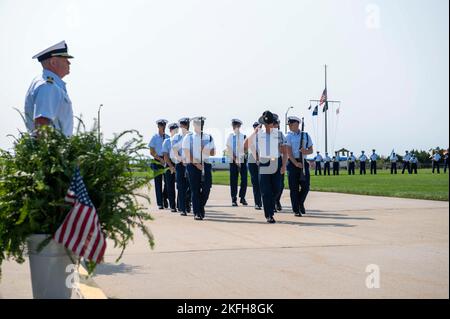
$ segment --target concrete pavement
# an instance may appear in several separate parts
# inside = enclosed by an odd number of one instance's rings
[[[108,297],[115,298],[449,298],[449,202],[443,202],[327,193],[311,192],[307,202],[308,215],[300,218],[291,214],[288,189],[283,194],[284,211],[274,215],[278,223],[271,225],[266,223],[262,211],[254,211],[250,187],[247,198],[249,206],[230,207],[229,187],[214,185],[206,210],[206,220],[194,221],[192,215],[185,217],[166,211],[156,210],[154,196],[150,210],[155,220],[148,225],[156,237],[156,247],[151,251],[142,235],[137,230],[134,243],[129,246],[118,265],[113,262],[120,252],[109,245],[105,264],[98,267],[94,280]],[[0,285],[0,296],[28,298],[31,294],[31,286],[23,274],[27,267],[6,262],[3,268],[3,279]],[[378,268],[380,288],[369,289],[366,285],[367,277],[376,275]]]

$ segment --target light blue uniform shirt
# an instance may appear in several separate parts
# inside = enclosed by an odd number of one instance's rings
[[[182,132],[179,132],[169,139],[171,139],[171,146],[173,150],[177,149],[178,150],[178,154],[184,161],[184,155],[182,143],[183,143],[183,139],[186,135],[190,133],[191,132],[187,132],[184,136]],[[178,161],[177,162],[174,161],[176,164]]]
[[[299,131],[295,133],[291,131],[287,133],[286,140],[286,145],[290,147],[291,147],[294,158],[300,158],[300,147],[301,131]],[[303,143],[303,148],[307,149],[312,146],[313,146],[313,143],[311,138],[307,132],[304,132]]]
[[[166,134],[163,135],[165,136],[162,136],[157,133],[151,139],[148,145],[150,147],[154,148],[156,153],[158,156],[162,156],[163,154],[163,148],[162,146],[165,139],[170,137]]]
[[[176,164],[177,160],[175,157],[174,153],[172,149],[172,141],[170,137],[168,138],[166,138],[163,142],[162,149],[163,147],[163,154],[166,153],[168,154],[170,159]]]
[[[25,112],[26,126],[28,131],[31,132],[35,130],[34,121],[36,119],[42,117],[49,119],[54,127],[62,132],[65,136],[71,136],[73,133],[73,115],[72,104],[66,89],[66,84],[59,76],[52,72],[44,69],[42,74],[34,79],[31,84],[26,95],[25,104]]]
[[[372,153],[370,157],[371,162],[372,161],[376,161],[378,158],[379,157],[376,153]]]
[[[368,158],[367,157],[365,154],[361,154],[363,155],[360,155],[359,160],[363,162],[367,161]]]

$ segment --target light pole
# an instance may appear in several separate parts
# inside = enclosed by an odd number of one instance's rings
[[[285,134],[287,134],[287,129],[288,123],[287,116],[288,118],[288,113],[290,110],[291,109],[295,108],[292,106],[290,106],[287,110],[285,114]]]

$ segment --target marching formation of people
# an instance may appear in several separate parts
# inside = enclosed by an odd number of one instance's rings
[[[289,131],[286,136],[279,130],[280,124],[279,116],[267,110],[253,125],[253,133],[247,136],[241,132],[242,121],[238,119],[231,119],[232,133],[228,136],[226,145],[229,161],[231,206],[248,206],[246,199],[248,172],[252,182],[255,210],[264,210],[264,215],[268,223],[275,223],[274,214],[283,209],[280,200],[284,187],[286,173],[288,176],[291,202],[294,215],[300,217],[307,212],[304,205],[310,186],[309,164],[306,160],[306,156],[313,153],[313,143],[310,135],[301,128],[302,120],[294,115],[288,118]],[[212,169],[210,157],[215,155],[216,150],[213,137],[203,132],[205,121],[204,117],[182,118],[176,123],[169,123],[163,119],[155,121],[159,131],[149,141],[150,153],[153,159],[151,167],[155,173],[155,190],[158,209],[167,208],[184,216],[193,211],[195,221],[205,219],[205,206],[208,200],[212,184]],[[165,134],[168,125],[170,135]],[[330,162],[328,155],[324,158]],[[190,132],[191,123],[194,128]]]
[[[231,206],[249,206],[246,199],[249,173],[252,186],[255,210],[263,210],[267,223],[275,223],[274,214],[283,209],[280,201],[285,183],[285,175],[287,175],[293,213],[301,218],[306,212],[304,204],[310,188],[310,162],[305,157],[313,153],[313,143],[309,134],[303,130],[304,122],[296,116],[288,117],[289,132],[285,135],[280,131],[280,120],[277,114],[267,111],[253,125],[253,132],[248,136],[241,132],[242,120],[235,118],[230,121],[232,130],[226,141],[226,148],[229,159],[229,178]],[[215,155],[216,149],[213,137],[204,132],[205,117],[184,118],[175,123],[168,124],[168,121],[163,119],[156,121],[158,131],[149,142],[150,153],[154,160],[150,166],[155,173],[155,190],[158,209],[167,209],[185,216],[192,211],[196,220],[205,219],[205,206],[208,200],[212,184],[212,165],[209,158]],[[366,175],[366,163],[370,161],[370,174],[377,175],[377,162],[380,158],[374,148],[368,157],[363,150],[357,158],[352,151],[346,159],[348,175],[355,175],[356,162],[359,162],[359,175]],[[318,150],[311,161],[315,175],[322,175],[322,163],[324,175],[330,175],[331,167],[333,175],[339,175],[341,158],[336,154],[331,158],[327,152],[323,157]],[[401,173],[417,174],[418,160],[415,154],[406,151],[402,159]],[[400,158],[393,151],[389,157],[391,174],[397,174],[397,164]],[[433,172],[439,173],[441,157],[437,151],[431,156]],[[444,173],[448,167],[448,151],[444,155]],[[168,125],[169,135],[165,133]],[[191,132],[191,122],[193,127]]]

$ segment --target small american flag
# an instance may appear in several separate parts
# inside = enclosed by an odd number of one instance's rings
[[[320,105],[321,105],[326,102],[327,98],[327,89],[325,88],[320,99]]]
[[[53,237],[55,241],[63,245],[75,254],[88,260],[98,263],[102,261],[106,248],[106,241],[101,229],[96,210],[88,195],[86,188],[80,173],[79,168],[77,168],[71,181],[69,189],[65,197],[65,201],[73,204],[63,223],[56,232]]]

